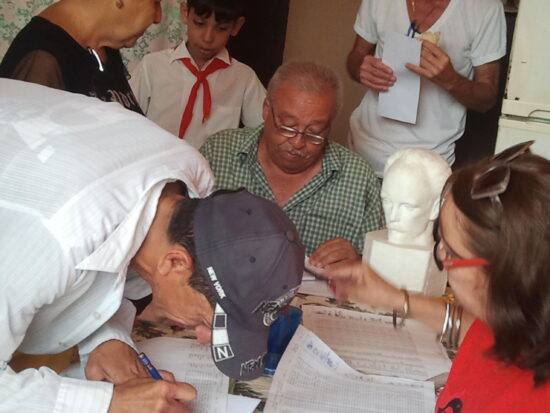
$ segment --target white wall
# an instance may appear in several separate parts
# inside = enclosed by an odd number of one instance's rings
[[[291,60],[304,60],[313,61],[331,67],[342,79],[344,87],[344,104],[333,125],[331,137],[336,141],[344,143],[347,137],[349,117],[354,108],[358,105],[365,91],[365,87],[350,79],[346,69],[346,57],[352,46],[355,36],[353,29],[356,14],[360,4],[360,0],[290,0],[290,5],[284,54],[283,58],[285,62]]]

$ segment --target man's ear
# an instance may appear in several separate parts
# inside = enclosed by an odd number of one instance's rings
[[[186,1],[182,1],[180,4],[180,18],[182,22],[186,25],[188,24],[188,19],[189,11],[188,6]]]
[[[262,116],[265,123],[266,120],[270,113],[270,104],[267,98],[268,97],[264,98],[262,109]]]
[[[239,16],[234,22],[231,32],[231,36],[235,36],[237,35],[244,24],[246,19],[245,18],[244,16]]]
[[[175,245],[162,255],[158,263],[158,271],[161,276],[166,276],[173,273],[185,273],[192,272],[193,268],[193,260],[190,254],[183,246]]]

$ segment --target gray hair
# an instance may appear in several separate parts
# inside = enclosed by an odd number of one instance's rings
[[[295,89],[321,95],[326,93],[327,89],[332,90],[336,99],[335,116],[342,105],[343,97],[342,84],[339,78],[332,69],[313,62],[300,62],[296,61],[283,64],[276,71],[270,81],[267,88],[267,98],[271,103],[276,91],[282,83],[289,81]]]
[[[384,170],[384,175],[397,161],[400,165],[412,168],[419,169],[426,178],[426,183],[430,188],[433,194],[440,194],[448,178],[451,174],[451,169],[448,163],[438,154],[430,150],[421,148],[404,148],[391,155],[386,162]]]

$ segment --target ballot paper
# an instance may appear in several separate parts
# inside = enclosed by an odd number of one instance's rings
[[[213,412],[222,413],[242,413],[254,411],[259,401],[241,397],[232,397],[228,396],[229,378],[221,373],[215,366],[212,360],[209,347],[200,345],[196,341],[188,339],[165,337],[158,337],[136,343],[138,349],[146,354],[156,368],[172,372],[177,380],[189,383],[197,389],[197,399],[189,404],[192,413],[209,413]]]
[[[304,294],[317,296],[331,298],[335,298],[333,291],[328,287],[328,283],[323,280],[304,280],[300,286],[298,292]]]
[[[304,294],[324,297],[333,298],[335,297],[333,292],[328,286],[327,281],[318,277],[326,270],[322,268],[312,266],[309,262],[309,257],[306,255],[304,265],[304,270],[301,284],[298,292]]]
[[[260,399],[251,398],[239,395],[235,395],[229,394],[228,397],[227,413],[253,413],[261,401]],[[220,413],[219,411],[215,413]]]
[[[325,270],[324,268],[317,267],[312,265],[309,260],[309,256],[306,256],[304,260],[304,269],[302,281],[309,280],[313,280],[317,279],[322,275]]]
[[[332,413],[336,412],[357,413],[433,413],[435,405],[434,383],[430,382],[416,381],[398,378],[362,374],[354,370],[348,365],[314,334],[301,325],[295,334],[283,356],[275,373],[265,408],[263,413]]]
[[[393,328],[392,317],[343,309],[318,306],[303,306],[303,325],[314,333],[352,367],[363,372],[388,376],[393,376],[417,380],[426,380],[450,371],[451,363],[442,345],[437,342],[435,333],[430,329],[417,321],[409,319],[404,327],[397,329]]]
[[[418,66],[420,61],[420,57],[422,42],[405,36],[399,33],[392,33],[387,38],[384,44],[383,54],[382,59],[383,63],[392,68],[396,79],[395,83],[385,92],[379,92],[378,111],[378,115],[396,120],[413,124],[416,123],[420,86],[420,76],[405,67],[405,63],[411,63]]]

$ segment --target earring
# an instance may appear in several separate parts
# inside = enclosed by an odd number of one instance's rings
[[[115,4],[118,9],[122,9],[123,5],[122,1],[121,0],[117,0]]]

